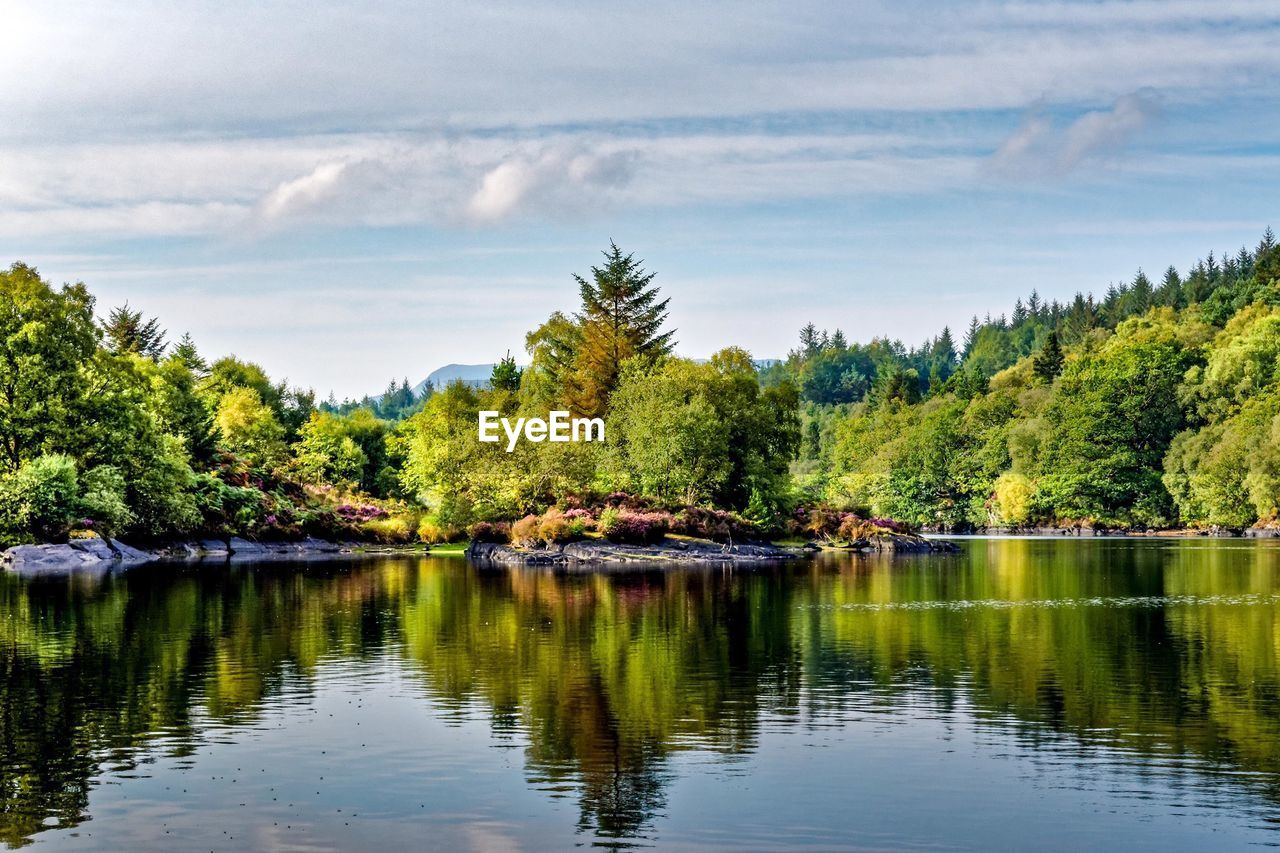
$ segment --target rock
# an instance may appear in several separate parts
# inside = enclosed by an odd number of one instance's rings
[[[802,556],[800,552],[771,545],[746,543],[729,545],[700,540],[666,539],[652,545],[628,545],[599,540],[583,540],[562,545],[524,549],[502,544],[471,542],[465,555],[474,562],[504,565],[547,566],[576,566],[614,564],[662,565],[712,563],[722,564],[773,563]]]
[[[0,560],[6,568],[25,573],[65,572],[89,569],[106,570],[124,565],[134,565],[155,559],[154,555],[115,541],[94,538],[74,539],[65,544],[21,545],[6,550]]]
[[[116,553],[108,543],[102,539],[95,537],[82,539],[73,539],[69,541],[68,546],[73,549],[100,560],[110,560],[116,558]]]
[[[155,555],[151,553],[139,550],[117,540],[109,540],[109,544],[114,550],[118,559],[127,563],[137,563],[150,561],[156,559]]]
[[[260,555],[266,553],[266,549],[258,543],[237,537],[234,537],[229,540],[229,548],[232,555],[239,557],[244,557]]]
[[[228,542],[224,540],[209,539],[199,541],[198,546],[205,556],[229,556],[231,552]]]

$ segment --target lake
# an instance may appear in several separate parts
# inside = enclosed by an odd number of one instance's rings
[[[1227,849],[1280,843],[1280,546],[1254,541],[969,539],[958,554],[897,558],[828,554],[804,565],[743,571],[716,569],[565,575],[542,570],[479,571],[454,557],[368,559],[303,565],[146,567],[101,577],[0,578],[0,845],[98,850],[557,849],[594,845],[670,849]]]

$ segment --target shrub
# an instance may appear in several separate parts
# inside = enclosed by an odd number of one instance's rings
[[[759,538],[761,531],[756,524],[736,513],[722,510],[692,506],[688,506],[676,514],[671,521],[670,530],[675,533],[718,541],[741,540],[749,540]]]
[[[1010,471],[1001,475],[995,484],[991,508],[996,518],[1002,523],[1019,526],[1027,522],[1031,514],[1032,504],[1035,488],[1031,481],[1023,475]]]
[[[566,542],[570,540],[570,524],[565,518],[563,513],[553,506],[544,514],[539,523],[538,532],[538,537],[548,545]]]
[[[101,465],[90,470],[81,478],[79,506],[80,514],[92,521],[104,536],[114,535],[131,523],[134,517],[126,503],[126,486],[124,476],[115,466]]]
[[[532,543],[539,538],[541,520],[539,516],[530,514],[515,522],[511,525],[510,538],[513,543],[520,544]]]
[[[79,501],[79,485],[74,461],[69,456],[55,454],[41,456],[26,463],[14,473],[5,477],[0,486],[0,538],[10,543],[22,541],[45,540],[62,537],[77,518],[76,511]]]
[[[671,514],[664,512],[635,512],[611,508],[602,513],[596,528],[607,538],[617,543],[647,544],[659,541],[663,538],[670,527],[672,519]]]
[[[910,525],[896,520],[880,517],[864,517],[859,511],[837,510],[828,506],[799,507],[788,524],[788,530],[819,539],[849,542],[889,534],[910,534],[915,531]]]
[[[470,539],[477,542],[506,543],[511,540],[511,525],[503,522],[486,522],[482,521],[474,524],[467,531]]]
[[[363,523],[362,528],[363,532],[378,542],[388,544],[408,544],[413,541],[415,532],[411,517],[402,516],[389,516],[369,520]]]
[[[429,516],[422,517],[418,526],[417,533],[419,540],[427,544],[440,544],[452,541],[458,537],[458,529],[442,522],[439,516]]]

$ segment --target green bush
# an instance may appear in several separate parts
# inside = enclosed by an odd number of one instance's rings
[[[364,522],[361,529],[366,535],[381,543],[402,545],[412,543],[417,531],[411,517],[403,516],[393,516],[384,518],[374,519]]]
[[[60,454],[38,456],[0,481],[0,537],[8,544],[30,541],[44,541],[63,538],[74,521],[79,504],[79,487],[75,463],[70,457]]]
[[[126,482],[120,470],[114,466],[100,465],[86,472],[80,481],[79,513],[92,523],[91,527],[106,536],[111,536],[126,528],[132,523],[134,516],[126,502]]]

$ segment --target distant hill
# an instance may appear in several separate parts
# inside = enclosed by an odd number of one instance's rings
[[[415,394],[420,395],[429,383],[434,389],[439,390],[456,380],[460,380],[475,388],[486,388],[495,364],[486,364],[449,364],[437,369],[412,388]],[[764,370],[782,361],[778,359],[754,359],[753,362],[757,370]],[[708,359],[693,359],[699,363],[705,363]]]
[[[439,390],[456,380],[460,380],[473,387],[481,388],[487,386],[494,367],[493,363],[486,364],[449,364],[439,368],[413,387],[415,394],[420,395],[429,383],[434,389]]]

